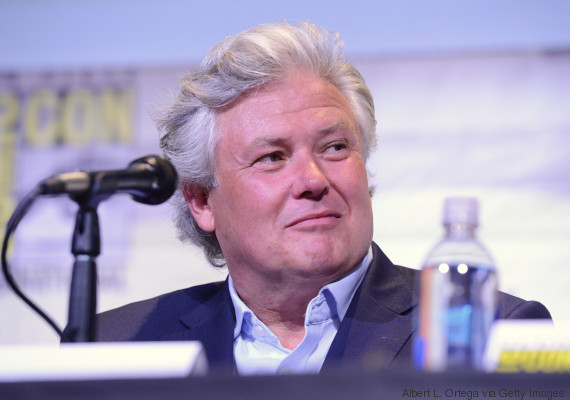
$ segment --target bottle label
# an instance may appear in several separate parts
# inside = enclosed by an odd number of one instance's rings
[[[447,324],[448,346],[453,347],[468,347],[470,339],[472,306],[468,304],[464,304],[466,305],[449,307],[447,311]]]
[[[432,371],[440,371],[454,369],[479,369],[490,328],[496,312],[496,297],[497,283],[495,269],[463,264],[450,264],[442,263],[436,266],[427,266],[422,271],[420,283],[420,299],[418,335],[416,339],[415,356],[417,365],[422,369]]]

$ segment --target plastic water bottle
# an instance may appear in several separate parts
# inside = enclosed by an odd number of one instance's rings
[[[478,223],[478,204],[475,198],[449,198],[445,200],[443,224],[445,228],[445,236],[429,253],[422,269],[420,281],[420,303],[418,327],[415,350],[416,362],[420,369],[427,371],[482,370],[482,360],[491,326],[497,315],[497,274],[491,256],[476,238],[475,233]]]

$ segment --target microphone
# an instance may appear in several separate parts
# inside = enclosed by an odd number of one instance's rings
[[[128,193],[135,201],[145,204],[154,205],[162,203],[170,198],[177,186],[177,172],[170,162],[160,156],[150,155],[131,162],[126,169],[120,170],[98,171],[82,171],[63,173],[46,179],[39,184],[40,194],[45,195],[67,194],[79,198],[91,198],[95,197],[104,199],[116,193]]]

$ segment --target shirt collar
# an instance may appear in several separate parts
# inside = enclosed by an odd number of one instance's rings
[[[338,280],[325,285],[319,292],[315,299],[320,296],[330,294],[336,305],[336,312],[340,321],[342,321],[347,311],[353,296],[364,277],[372,260],[372,250],[370,247],[367,253],[358,267],[351,271],[349,274]],[[256,316],[242,300],[237,293],[231,275],[229,275],[228,280],[229,291],[234,307],[236,319],[236,324],[234,330],[234,339],[238,337],[242,329],[244,321],[244,317],[249,314],[250,319]],[[311,307],[311,301],[308,307]]]
[[[245,304],[238,295],[233,282],[231,275],[228,275],[228,282],[229,290],[232,302],[234,307],[236,320],[236,324],[234,330],[234,339],[238,336],[241,331],[244,317],[245,313],[249,313],[253,314],[249,308]]]
[[[328,284],[321,289],[320,293],[322,293],[326,290],[328,290],[336,302],[337,308],[337,313],[340,321],[342,321],[347,311],[354,294],[359,286],[365,275],[372,260],[372,249],[370,248],[359,266],[344,277]]]

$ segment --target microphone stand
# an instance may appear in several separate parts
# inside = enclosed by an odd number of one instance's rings
[[[2,243],[1,260],[2,270],[7,282],[17,295],[52,326],[63,342],[95,342],[96,323],[95,318],[97,294],[97,278],[96,259],[100,252],[100,237],[97,207],[99,203],[116,193],[128,193],[136,201],[144,204],[155,205],[168,200],[177,188],[177,173],[172,164],[165,159],[157,156],[151,155],[132,161],[126,170],[73,173],[63,173],[43,181],[20,202],[8,222],[4,239]],[[72,242],[72,252],[75,258],[74,262],[70,292],[67,328],[62,332],[51,318],[37,306],[20,290],[10,273],[6,256],[10,237],[38,195],[56,195],[67,194],[79,205]]]
[[[97,212],[96,208],[101,200],[101,196],[95,196],[95,199],[90,199],[88,195],[80,198],[71,198],[78,203],[79,207],[76,217],[76,223],[72,240],[72,253],[75,258],[73,268],[69,302],[68,324],[62,342],[93,342],[95,338],[95,319],[97,295],[97,276],[96,259],[100,252],[100,232]]]

